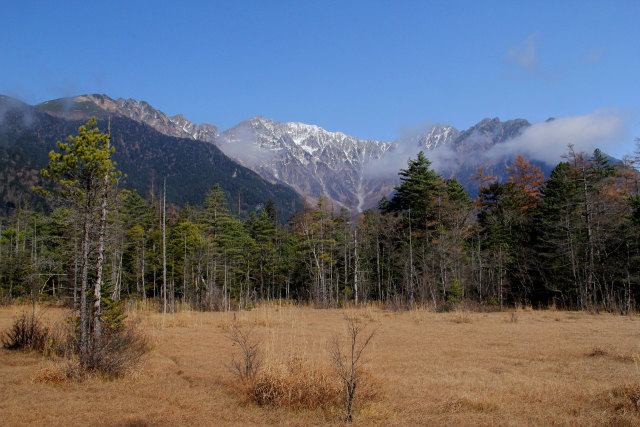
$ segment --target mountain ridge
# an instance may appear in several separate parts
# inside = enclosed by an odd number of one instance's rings
[[[218,134],[217,126],[205,123],[198,125],[188,120],[181,114],[170,116],[155,108],[145,101],[138,101],[131,98],[126,99],[122,98],[113,99],[104,94],[91,94],[67,98],[62,98],[43,102],[35,107],[43,111],[61,117],[72,117],[78,119],[87,119],[94,115],[100,118],[113,114],[119,114],[136,121],[144,123],[167,135],[182,138],[189,138],[212,143]],[[91,104],[98,108],[91,108]]]
[[[280,219],[284,220],[303,207],[301,198],[294,190],[281,184],[271,184],[252,171],[229,158],[212,143],[167,135],[144,123],[119,114],[102,114],[98,120],[99,129],[107,129],[107,116],[111,123],[111,141],[116,150],[113,157],[119,167],[127,176],[126,181],[128,188],[137,190],[141,195],[148,195],[153,187],[158,191],[165,176],[167,184],[167,200],[178,205],[203,203],[206,192],[218,182],[227,194],[233,211],[242,215],[266,205],[269,199],[274,200]],[[1,209],[6,210],[18,205],[21,197],[39,206],[44,205],[42,201],[29,191],[30,185],[39,185],[42,181],[38,171],[47,165],[49,151],[54,150],[56,141],[65,140],[67,135],[75,135],[79,126],[85,123],[86,114],[92,114],[91,105],[83,104],[70,114],[71,119],[62,118],[60,114],[50,114],[43,109],[14,101],[10,98],[6,97],[0,99],[0,162],[3,174],[29,177],[29,182],[5,180],[0,186]]]
[[[316,125],[297,122],[279,122],[260,116],[249,118],[220,133],[216,126],[208,124],[197,125],[180,114],[171,117],[143,101],[121,98],[113,99],[105,95],[94,94],[48,101],[36,106],[39,110],[62,117],[87,118],[94,114],[103,118],[115,114],[145,124],[166,135],[210,143],[240,164],[252,170],[270,183],[287,185],[304,197],[308,203],[315,204],[321,199],[337,208],[346,207],[354,214],[376,205],[381,197],[390,195],[399,182],[398,173],[420,149],[433,161],[434,169],[447,178],[457,178],[472,197],[477,193],[477,183],[471,179],[480,165],[488,173],[502,177],[507,173],[505,167],[511,159],[505,156],[488,159],[485,154],[493,147],[519,135],[532,125],[522,118],[502,122],[499,118],[485,118],[464,131],[445,124],[436,124],[422,131],[392,142],[359,139],[341,132],[332,132]]]

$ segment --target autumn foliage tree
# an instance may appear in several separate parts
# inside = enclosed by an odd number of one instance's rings
[[[532,165],[520,153],[516,158],[506,169],[509,174],[508,182],[515,184],[520,193],[520,204],[519,209],[524,210],[532,209],[540,205],[541,200],[542,188],[545,181],[544,176],[539,166]]]
[[[531,164],[522,155],[518,156],[506,169],[509,175],[506,184],[495,181],[487,185],[481,185],[480,194],[476,203],[479,210],[478,218],[480,254],[484,265],[490,266],[483,277],[487,280],[485,290],[495,286],[493,293],[502,307],[505,301],[516,299],[526,299],[533,289],[532,265],[528,262],[531,258],[531,250],[536,234],[532,233],[534,217],[532,212],[540,205],[544,180],[544,176],[539,167]]]

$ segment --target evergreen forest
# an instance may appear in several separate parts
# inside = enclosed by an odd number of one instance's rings
[[[55,299],[86,310],[83,322],[125,299],[156,303],[160,310],[173,311],[185,306],[200,310],[248,309],[265,300],[308,303],[321,308],[365,304],[375,301],[397,310],[429,305],[437,310],[449,310],[464,305],[489,309],[517,305],[625,313],[637,310],[640,297],[640,216],[639,175],[633,158],[614,162],[601,152],[581,153],[568,146],[564,158],[547,178],[522,155],[511,162],[505,183],[477,170],[478,197],[473,201],[455,179],[446,179],[434,172],[427,156],[421,152],[399,171],[400,185],[377,206],[353,219],[346,209],[335,210],[322,200],[282,219],[271,202],[241,218],[233,211],[225,188],[215,183],[206,192],[201,206],[167,204],[161,176],[156,177],[156,193],[147,198],[117,185],[122,176],[110,158],[113,151],[107,134],[100,134],[92,120],[49,155],[49,166],[41,172],[48,185],[33,190],[46,197],[51,210],[31,208],[26,202],[19,205],[0,221],[0,296],[5,303],[20,298]]]

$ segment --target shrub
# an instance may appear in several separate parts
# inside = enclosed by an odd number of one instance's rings
[[[65,359],[52,364],[37,375],[45,382],[57,382],[71,378],[80,378],[85,374],[93,372],[112,378],[120,377],[130,372],[141,362],[144,355],[150,347],[147,337],[139,331],[135,324],[126,322],[118,304],[108,305],[107,316],[100,342],[94,342],[88,362],[84,364],[78,363],[76,359],[79,349],[77,337],[79,333],[78,318],[71,316],[51,326],[45,325],[35,311],[35,306],[31,314],[23,312],[14,321],[13,326],[0,337],[3,347],[9,349],[35,350],[49,357],[57,356]]]
[[[4,292],[5,291],[0,290],[0,306],[6,306],[10,304],[11,304],[11,299],[9,295]]]
[[[101,314],[102,326],[104,331],[108,333],[117,333],[122,331],[125,325],[125,320],[127,316],[123,311],[122,300],[113,300],[112,298],[103,296],[101,299],[103,305]]]
[[[4,348],[12,350],[28,350],[43,351],[47,343],[49,333],[49,329],[36,314],[34,309],[30,315],[23,311],[15,320],[11,328],[2,335],[2,344]]]
[[[454,278],[454,279],[447,292],[447,303],[451,305],[456,306],[462,302],[463,292],[462,287],[458,278]]]
[[[116,378],[121,377],[129,373],[141,363],[143,357],[148,351],[150,347],[148,339],[143,333],[139,331],[135,324],[129,324],[118,330],[104,333],[100,343],[94,343],[94,348],[90,360],[84,368],[88,371],[94,371],[103,375],[109,378]]]

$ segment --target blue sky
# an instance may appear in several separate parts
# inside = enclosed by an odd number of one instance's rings
[[[640,1],[303,1],[263,1],[177,2],[54,2],[4,2],[0,19],[0,92],[33,104],[55,98],[91,93],[144,100],[170,115],[181,113],[194,122],[215,124],[221,131],[258,114],[279,121],[301,121],[366,139],[394,140],[409,128],[436,121],[465,129],[486,117],[523,118],[535,123],[551,117],[609,115],[622,120],[611,149],[616,156],[633,151],[634,137],[640,137]]]

